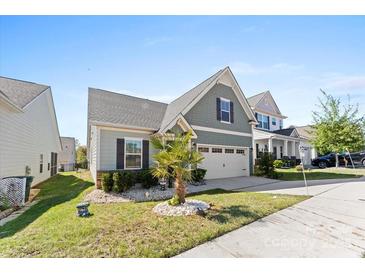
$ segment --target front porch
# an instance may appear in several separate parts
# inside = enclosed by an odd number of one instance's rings
[[[265,153],[263,152],[268,152],[272,154],[274,159],[288,159],[295,160],[300,158],[299,149],[300,139],[298,138],[276,134],[270,132],[266,132],[255,130],[254,135],[254,154],[256,158],[260,158],[260,154]]]

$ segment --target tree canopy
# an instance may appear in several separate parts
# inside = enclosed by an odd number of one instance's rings
[[[358,105],[352,105],[349,100],[348,104],[342,104],[340,98],[336,98],[322,90],[323,99],[319,97],[319,110],[313,112],[313,117],[314,123],[313,127],[315,131],[315,137],[312,143],[320,154],[325,154],[331,152],[340,153],[348,150],[352,152],[364,149],[365,141],[365,118],[359,114]]]

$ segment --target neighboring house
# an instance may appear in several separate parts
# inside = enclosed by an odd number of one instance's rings
[[[253,113],[247,101],[229,67],[225,67],[198,85],[169,104],[149,100],[92,88],[89,88],[88,103],[88,157],[90,164],[90,169],[95,182],[99,183],[100,173],[107,170],[132,170],[148,168],[153,165],[153,154],[157,153],[149,142],[152,135],[163,135],[175,132],[186,132],[192,129],[193,135],[192,148],[201,152],[205,158],[200,166],[207,169],[206,179],[242,176],[249,176],[252,172],[253,161],[252,156],[252,150],[253,144],[252,131],[257,122]]]
[[[300,159],[299,146],[301,144],[308,148],[304,154],[303,161],[305,165],[310,165],[312,158],[316,157],[316,153],[314,149],[310,144],[310,140],[313,136],[312,132],[307,131],[311,129],[309,126],[301,127],[292,126],[288,128],[283,128],[284,121],[287,117],[282,114],[270,92],[267,91],[248,98],[248,101],[254,113],[258,123],[253,131],[254,141],[254,154],[257,159],[261,152],[271,152],[275,159],[289,158],[294,159]]]
[[[18,176],[29,175],[34,176],[33,185],[42,181],[57,173],[57,156],[61,149],[61,145],[51,89],[49,86],[4,77],[0,77],[0,178],[12,176]]]
[[[73,171],[75,168],[76,157],[75,138],[71,137],[61,137],[62,149],[62,150],[59,154],[59,166],[60,170],[65,171]]]

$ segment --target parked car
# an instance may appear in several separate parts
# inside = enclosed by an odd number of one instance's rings
[[[353,160],[354,165],[360,165],[365,166],[365,151],[360,151],[362,152],[357,152],[349,154],[351,155],[351,156],[352,162]],[[350,156],[348,155],[346,155],[346,160],[351,164]]]
[[[336,166],[336,155],[335,153],[331,153],[329,154],[312,159],[312,164],[313,166],[317,166],[320,168],[332,167]],[[344,157],[345,159],[345,155],[343,154],[339,154],[338,157],[339,161],[339,165],[343,165],[345,164]]]

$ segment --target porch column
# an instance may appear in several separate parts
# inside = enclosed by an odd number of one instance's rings
[[[283,155],[284,156],[288,156],[288,140],[284,140]]]
[[[295,142],[296,141],[292,141],[292,155],[290,156],[296,156]]]
[[[272,138],[269,138],[268,141],[268,152],[271,153],[273,152],[273,147]]]

